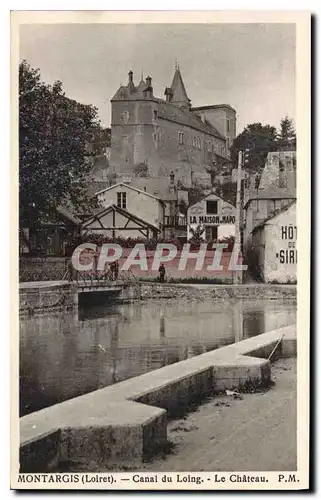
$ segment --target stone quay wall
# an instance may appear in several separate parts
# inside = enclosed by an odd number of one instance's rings
[[[81,283],[55,282],[39,282],[21,283],[19,293],[19,316],[37,314],[59,310],[68,310],[78,308],[79,293],[86,292],[111,292],[106,301],[116,300],[122,303],[128,303],[139,300],[158,299],[173,299],[193,301],[211,299],[217,300],[234,299],[246,299],[265,300],[270,299],[296,301],[296,285],[290,285],[193,285],[136,281],[126,283],[122,282],[102,283],[100,287],[82,288]],[[119,293],[111,293],[114,287],[115,291],[119,288]]]
[[[268,332],[216,350],[162,368],[44,409],[20,418],[20,472],[47,472],[58,468],[60,462],[72,462],[84,465],[89,472],[100,466],[119,470],[125,466],[130,467],[139,466],[142,462],[167,445],[167,418],[178,416],[190,409],[191,405],[201,402],[201,397],[213,395],[227,389],[239,389],[249,384],[269,384],[271,375],[270,358],[296,356],[296,325],[290,326]]]
[[[122,303],[128,303],[141,299],[141,287],[139,283],[122,283],[114,282],[110,283],[94,284],[90,287],[90,282],[85,285],[81,283],[55,282],[32,282],[20,284],[19,297],[19,315],[22,316],[46,313],[59,310],[73,310],[78,308],[79,299],[79,295],[83,293],[90,294],[93,292],[108,293],[106,300],[115,301]]]
[[[67,282],[66,283],[46,282],[32,282],[20,284],[19,295],[19,315],[22,316],[50,312],[58,310],[70,310],[78,308],[78,293],[76,289]]]
[[[291,300],[296,300],[296,296],[297,290],[296,285],[282,285],[274,284],[264,285],[262,284],[238,285],[186,284],[162,283],[142,281],[140,291],[141,299],[150,299],[154,298],[161,299],[187,299],[191,300],[214,299],[245,299],[266,300],[270,299]]]

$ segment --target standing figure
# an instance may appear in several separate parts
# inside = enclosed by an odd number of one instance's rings
[[[68,277],[68,281],[72,282],[73,280],[74,275],[74,271],[72,261],[72,259],[70,258],[65,260],[66,264]]]
[[[115,281],[118,279],[119,269],[119,265],[117,260],[116,262],[112,262],[110,266],[111,276],[112,274],[112,280]]]
[[[159,281],[162,283],[164,283],[165,277],[165,268],[163,264],[164,263],[162,263],[159,268]]]
[[[118,261],[115,262],[114,273],[114,279],[117,280],[118,278],[119,270],[119,266]]]
[[[111,280],[113,281],[115,278],[115,262],[112,262],[110,265],[110,270]]]

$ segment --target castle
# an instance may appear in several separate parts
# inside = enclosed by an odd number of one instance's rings
[[[231,145],[236,135],[236,112],[231,106],[226,104],[202,106],[193,108],[187,94],[179,67],[177,64],[171,86],[165,88],[165,99],[158,98],[153,94],[152,78],[148,76],[144,81],[143,76],[137,86],[134,82],[133,72],[129,71],[127,85],[119,88],[111,100],[112,117],[111,122],[111,140],[110,163],[111,170],[120,178],[133,177],[136,168],[144,168],[147,176],[160,178],[172,175],[186,187],[191,187],[196,177],[201,181],[209,182],[209,175],[205,168],[212,164],[215,155],[228,158]]]

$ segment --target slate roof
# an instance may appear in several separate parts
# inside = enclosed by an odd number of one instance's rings
[[[185,109],[180,107],[178,103],[185,103],[189,105],[190,101],[187,95],[184,83],[179,69],[177,68],[174,75],[172,85],[170,88],[172,90],[171,103],[152,95],[148,98],[143,91],[148,87],[142,79],[137,86],[129,82],[126,86],[121,86],[110,101],[132,101],[149,100],[158,104],[158,117],[173,122],[191,127],[206,134],[225,140],[225,137],[211,124],[207,120],[203,121],[192,109]],[[195,108],[196,111],[202,108]]]
[[[280,214],[288,210],[292,205],[296,204],[296,199],[294,200],[284,207],[274,212],[273,215],[270,216],[262,221],[257,225],[254,228],[251,233],[253,233],[258,229],[263,226],[268,222]]]
[[[173,103],[186,103],[189,107],[190,101],[190,100],[187,95],[187,94],[179,68],[177,67],[175,71],[171,87],[172,93],[170,100]]]
[[[134,190],[145,195],[153,198],[157,200],[163,204],[164,202],[160,197],[156,196],[137,188],[133,186],[128,183],[122,182],[118,182],[120,183],[115,184],[104,189],[100,191],[95,193],[95,197],[96,196],[110,190],[120,186],[126,187],[130,189]]]
[[[281,199],[292,199],[296,198],[296,194],[293,190],[286,188],[280,188],[271,186],[270,188],[266,189],[260,189],[252,191],[249,195],[246,202],[245,207],[248,205],[249,201],[254,200],[258,200]]]
[[[141,177],[133,177],[128,185],[130,185],[143,191],[146,186],[146,192],[158,197],[165,201],[176,200],[177,198],[177,194],[170,192],[170,179],[167,177],[149,177],[145,178]]]
[[[203,122],[201,118],[196,114],[186,109],[181,108],[177,105],[160,100],[159,104],[158,113],[159,118],[161,118],[191,127],[197,130],[205,133],[212,136],[225,140],[218,130],[207,121]]]
[[[212,189],[195,203],[194,204],[189,206],[188,209],[188,210],[194,206],[198,204],[202,201],[213,195],[224,202],[225,203],[233,207],[234,208],[236,208],[233,204],[223,198],[216,193],[214,189]]]
[[[71,211],[66,208],[62,206],[58,206],[56,209],[59,214],[76,225],[80,224],[81,222],[81,220],[71,212]]]

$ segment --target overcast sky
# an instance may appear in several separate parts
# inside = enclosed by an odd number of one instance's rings
[[[67,96],[81,102],[94,105],[98,108],[101,121],[106,126],[110,126],[110,100],[120,84],[127,84],[129,70],[134,71],[134,80],[138,83],[142,69],[145,76],[151,75],[155,96],[164,97],[164,88],[171,84],[176,59],[179,63],[187,92],[193,106],[224,103],[232,105],[237,111],[237,132],[241,132],[247,124],[260,121],[278,127],[281,120],[286,114],[295,120],[295,25],[287,24],[133,24],[122,25],[98,24],[34,25],[22,25],[20,33],[20,59],[26,59],[31,66],[40,68],[42,79],[50,84],[60,79]]]

